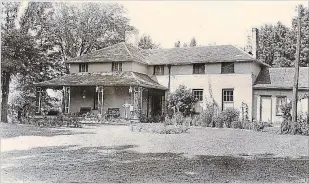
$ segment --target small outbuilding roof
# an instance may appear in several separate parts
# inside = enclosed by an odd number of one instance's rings
[[[75,73],[69,74],[47,81],[41,82],[36,84],[36,86],[45,87],[50,87],[73,86],[139,86],[149,88],[159,89],[163,90],[167,90],[167,88],[161,85],[152,79],[147,75],[135,72],[120,72],[114,73],[116,72],[100,73],[89,73],[81,72],[79,73]]]
[[[253,86],[254,89],[292,89],[293,85],[295,70],[295,68],[286,68],[288,67],[282,68],[267,68],[267,67],[262,69]],[[302,89],[309,90],[309,67],[300,67],[299,72],[299,89]]]

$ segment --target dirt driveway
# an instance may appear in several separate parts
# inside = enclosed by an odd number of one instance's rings
[[[128,126],[116,126],[110,125],[90,126],[79,129],[50,129],[13,125],[1,125],[2,136],[1,143],[1,182],[129,182],[305,182],[309,181],[309,155],[308,137],[287,135],[278,135],[261,132],[254,132],[247,130],[220,129],[204,128],[192,128],[187,134],[167,135],[132,132]],[[14,130],[19,133],[12,135],[6,132]]]

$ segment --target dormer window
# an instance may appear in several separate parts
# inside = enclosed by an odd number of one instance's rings
[[[83,64],[79,64],[79,72],[88,72],[88,64],[86,63],[81,63]]]
[[[164,75],[164,65],[157,65],[155,66],[154,67],[154,75]]]
[[[221,72],[222,74],[235,73],[234,70],[234,62],[222,62],[221,65]]]
[[[205,64],[193,64],[193,74],[205,74]]]
[[[112,71],[122,71],[122,62],[113,62],[112,65]]]

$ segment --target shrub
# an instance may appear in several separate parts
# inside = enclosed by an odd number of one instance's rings
[[[297,130],[295,130],[296,132],[294,133],[305,135],[309,135],[309,125],[307,117],[308,119],[308,117],[303,116],[299,116],[297,122],[295,129]]]
[[[176,91],[170,94],[168,98],[168,101],[167,106],[169,110],[170,111],[175,112],[179,112],[183,114],[185,116],[187,116],[193,113],[193,109],[196,101],[198,100],[196,99],[195,99],[193,94],[192,94],[191,90],[182,85],[180,85]]]
[[[175,134],[186,133],[189,129],[189,127],[187,126],[170,125],[166,125],[158,123],[159,124],[136,124],[131,126],[131,130],[134,132],[147,132],[151,133],[168,134]]]
[[[214,127],[215,126],[213,120],[214,117],[217,112],[217,108],[218,108],[216,103],[214,102],[210,103],[208,103],[206,104],[206,108],[199,114],[194,116],[192,120],[192,124],[196,126],[210,127]]]
[[[201,115],[194,115],[192,119],[191,124],[193,126],[201,126],[203,122],[200,116]]]
[[[286,120],[291,121],[292,119],[291,113],[292,105],[291,103],[287,103],[285,104],[280,107],[283,114],[283,118]]]
[[[221,113],[223,117],[223,120],[227,128],[230,128],[231,127],[231,123],[234,121],[238,121],[239,119],[239,115],[240,113],[238,109],[234,108],[228,108],[223,111]]]
[[[231,128],[238,129],[242,129],[243,127],[241,121],[233,121],[231,124]]]
[[[242,124],[243,128],[246,129],[257,131],[262,131],[266,125],[267,124],[262,122],[258,122],[255,120],[251,121],[253,122],[248,121],[244,121]]]
[[[207,104],[207,105],[206,109],[202,111],[199,115],[201,120],[201,126],[206,127],[213,127],[213,121],[214,111],[214,107],[213,105]]]
[[[224,119],[221,113],[219,114],[218,115],[213,117],[213,123],[216,128],[223,128],[224,123]]]
[[[184,117],[181,113],[177,113],[171,118],[168,117],[168,116],[165,118],[164,125],[170,125],[181,126],[185,126],[189,127],[193,123],[193,119],[190,117]]]
[[[144,114],[141,114],[140,118],[139,119],[141,123],[148,123],[149,121],[148,122],[149,118]]]

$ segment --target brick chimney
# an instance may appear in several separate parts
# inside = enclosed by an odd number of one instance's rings
[[[125,42],[132,45],[132,46],[137,47],[138,47],[139,38],[138,36],[139,32],[136,30],[132,30],[130,31],[125,31]]]
[[[252,47],[251,46],[252,50],[252,54],[254,58],[258,58],[258,51],[257,53],[259,44],[258,36],[259,32],[258,34],[258,29],[256,28],[252,28],[252,37],[251,41]]]

